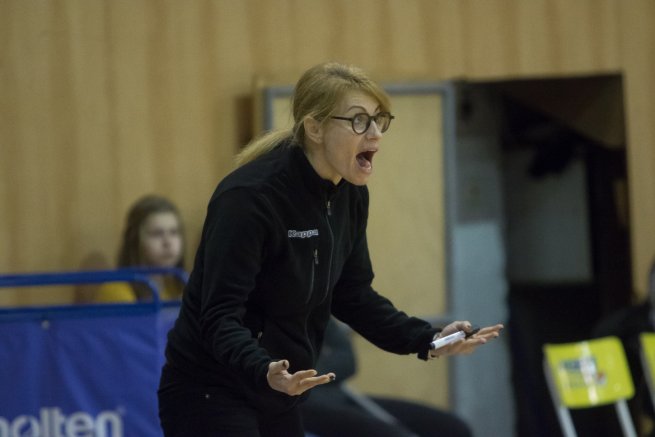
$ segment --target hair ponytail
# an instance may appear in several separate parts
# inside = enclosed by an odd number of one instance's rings
[[[292,130],[276,130],[267,133],[257,138],[244,147],[235,157],[236,165],[241,166],[272,150],[282,141],[288,138],[293,138]]]

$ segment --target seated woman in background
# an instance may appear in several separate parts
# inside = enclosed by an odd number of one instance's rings
[[[118,259],[118,268],[133,267],[184,268],[184,257],[185,239],[182,219],[177,207],[170,201],[164,197],[153,195],[148,195],[135,202],[128,212]],[[95,302],[131,302],[139,300],[148,300],[152,297],[147,285],[139,283],[111,282],[99,287],[96,294]],[[152,280],[156,283],[162,300],[180,299],[182,292],[183,284],[176,278],[168,275],[153,275]]]

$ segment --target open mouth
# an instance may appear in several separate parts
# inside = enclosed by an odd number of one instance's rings
[[[357,154],[356,159],[358,163],[358,164],[362,169],[369,170],[372,168],[372,160],[375,153],[375,151],[366,151],[361,153]]]

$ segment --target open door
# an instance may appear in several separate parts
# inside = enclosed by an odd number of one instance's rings
[[[565,78],[541,78],[487,82],[458,82],[455,88],[457,113],[455,158],[452,171],[455,193],[446,207],[453,212],[450,230],[453,243],[451,306],[454,312],[476,319],[486,319],[489,306],[502,299],[508,329],[503,333],[510,359],[501,376],[511,369],[511,380],[504,380],[512,391],[515,418],[512,427],[516,436],[556,436],[559,430],[542,371],[542,345],[547,342],[566,342],[587,339],[593,334],[594,326],[611,313],[630,304],[633,297],[628,226],[627,181],[622,84],[621,77],[614,75]],[[483,406],[477,401],[475,384],[469,382],[477,367],[489,368],[487,354],[494,354],[490,348],[469,358],[457,358],[453,380],[457,389],[456,408],[470,418],[484,414]],[[581,419],[581,430],[597,436],[612,435],[614,424],[606,422],[607,414]],[[475,432],[492,435],[478,427]]]

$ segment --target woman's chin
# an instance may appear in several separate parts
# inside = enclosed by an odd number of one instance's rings
[[[353,185],[362,186],[367,184],[372,172],[371,169],[363,169],[359,168],[358,171],[346,178],[345,179]]]

